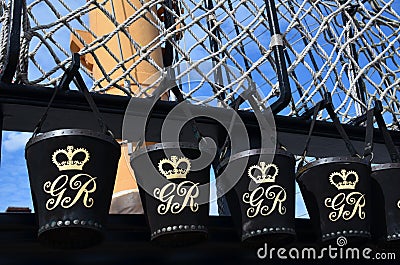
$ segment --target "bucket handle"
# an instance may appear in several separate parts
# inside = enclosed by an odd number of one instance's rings
[[[167,68],[165,73],[163,73],[163,77],[159,86],[160,87],[166,87],[170,89],[176,98],[178,103],[181,103],[185,101],[185,99],[182,93],[178,87],[175,81],[175,73],[172,68]],[[198,127],[196,120],[192,119],[190,122],[191,129],[193,133],[194,142],[200,143],[200,141],[204,138]],[[146,139],[139,139],[135,148],[134,153],[142,146]],[[159,101],[161,97],[161,92],[153,94],[151,98],[158,98]],[[147,118],[145,126],[145,132],[147,132],[149,121]],[[148,117],[151,117],[154,110],[154,108],[152,108],[149,113]],[[189,109],[186,113],[188,116],[192,116]],[[146,135],[143,136],[146,138]]]
[[[80,92],[82,92],[91,109],[99,124],[101,130],[104,134],[108,134],[114,137],[113,133],[110,130],[101,117],[100,113],[92,97],[89,92],[85,83],[79,71],[80,63],[79,53],[73,53],[72,60],[71,64],[65,72],[59,84],[55,87],[54,91],[45,111],[36,126],[33,132],[32,138],[41,132],[42,126],[46,119],[47,119],[48,113],[55,98],[58,92],[63,89],[66,89],[70,82],[73,81],[75,82]]]
[[[338,118],[333,108],[331,97],[329,93],[325,94],[325,99],[317,103],[313,110],[312,119],[309,131],[305,145],[303,151],[302,156],[299,163],[298,168],[304,166],[305,157],[306,157],[310,142],[318,114],[321,110],[326,109],[330,118],[332,119],[333,123],[346,145],[346,147],[352,157],[361,157],[356,150],[350,140],[348,136]],[[365,140],[368,141],[370,140]]]
[[[384,142],[387,150],[390,156],[392,163],[400,163],[400,155],[387,128],[387,127],[382,115],[383,108],[381,100],[374,99],[374,108],[371,109],[366,113],[358,117],[351,122],[352,125],[357,125],[367,120],[367,133],[371,134],[369,137],[370,138],[369,145],[366,144],[365,151],[371,150],[372,154],[373,144],[373,139],[372,133],[374,128],[373,125],[373,118],[375,117],[378,127],[383,137]]]
[[[237,98],[232,102],[230,106],[233,106],[233,111],[238,112],[240,106],[243,102],[247,100],[250,105],[255,113],[259,115],[258,117],[261,118],[260,123],[260,127],[267,126],[272,126],[265,117],[263,111],[260,110],[258,105],[253,97],[256,95],[255,86],[251,86],[250,89],[246,90]],[[230,150],[230,145],[229,136],[227,136],[221,148],[220,149],[219,162],[222,162],[230,153],[229,148]],[[276,139],[277,149],[281,149],[287,151],[286,147],[279,141],[278,136]],[[229,132],[233,129],[235,119],[234,115],[231,120],[230,125]],[[271,141],[274,142],[274,140],[271,136]]]

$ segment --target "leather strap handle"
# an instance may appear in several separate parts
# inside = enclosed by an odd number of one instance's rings
[[[65,90],[71,81],[75,81],[80,92],[82,92],[92,111],[98,123],[101,130],[104,134],[108,134],[113,135],[106,124],[105,124],[95,103],[87,88],[87,87],[79,71],[80,61],[78,54],[74,54],[71,65],[69,67],[65,72],[59,84],[55,88],[51,98],[41,118],[38,122],[34,130],[32,137],[36,136],[41,131],[43,124],[47,118],[50,109],[58,92],[61,90]]]
[[[348,136],[338,118],[335,112],[329,96],[328,95],[328,99],[326,99],[317,103],[313,110],[312,119],[309,131],[302,154],[303,154],[299,164],[299,168],[303,166],[305,158],[307,153],[314,129],[319,111],[326,109],[329,115],[332,120],[334,125],[345,143],[347,149],[351,156],[353,157],[357,156],[360,157],[350,140]],[[328,100],[328,102],[325,101]]]

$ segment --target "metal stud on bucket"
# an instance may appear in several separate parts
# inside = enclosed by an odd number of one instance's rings
[[[40,133],[43,122],[46,120],[47,114],[58,91],[62,85],[57,86],[45,112],[38,124],[33,135],[26,145],[25,152],[34,207],[39,227],[38,236],[41,243],[58,248],[82,248],[91,246],[100,242],[103,237],[102,231],[108,215],[120,153],[120,147],[101,119],[99,112],[84,83],[82,78],[78,73],[77,78],[78,87],[86,98],[101,127],[101,132],[83,129],[63,129]],[[75,55],[72,65],[67,71],[64,79],[72,80],[72,74],[76,74],[79,67],[79,56]]]
[[[371,203],[370,192],[370,163],[369,158],[371,151],[372,133],[367,130],[366,139],[366,145],[364,157],[360,157],[357,153],[340,123],[334,111],[330,97],[316,105],[314,109],[313,118],[307,140],[305,145],[303,158],[299,165],[297,176],[297,180],[309,214],[317,235],[322,242],[330,242],[341,236],[345,236],[349,243],[367,240],[371,237],[370,230],[370,224],[371,214],[370,207]],[[310,163],[303,165],[304,160],[315,124],[317,114],[322,108],[326,108],[333,122],[339,133],[345,142],[350,156],[320,158]]]

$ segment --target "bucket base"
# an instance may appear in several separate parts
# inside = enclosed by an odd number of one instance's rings
[[[63,227],[61,228],[51,229],[43,232],[39,234],[39,240],[41,244],[54,248],[63,249],[78,249],[87,248],[100,243],[103,239],[102,233],[99,230],[95,229],[79,227]]]
[[[341,239],[343,236],[346,240],[346,245],[349,246],[356,246],[361,245],[364,243],[366,243],[371,240],[371,235],[367,232],[363,232],[365,233],[356,233],[350,234],[352,233],[341,234],[340,236],[322,237],[322,243],[323,245],[327,245],[331,244],[332,245],[336,245]]]

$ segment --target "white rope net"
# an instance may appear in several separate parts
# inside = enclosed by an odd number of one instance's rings
[[[65,69],[69,65],[72,52],[79,52],[82,57],[82,72],[89,87],[100,93],[113,93],[117,90],[122,94],[145,97],[148,86],[144,80],[153,72],[160,71],[170,63],[161,57],[173,50],[171,61],[172,66],[187,62],[193,68],[204,62],[209,62],[217,68],[225,64],[237,68],[237,72],[225,71],[217,86],[210,86],[207,92],[201,85],[182,88],[184,97],[195,100],[199,92],[211,99],[220,97],[229,104],[238,94],[234,86],[244,80],[251,80],[260,88],[264,95],[259,101],[260,105],[274,102],[280,94],[272,50],[270,46],[271,36],[264,0],[171,0],[172,5],[163,0],[76,0],[72,1],[54,0],[27,0],[23,19],[22,48],[20,63],[14,82],[44,86],[53,86],[58,83]],[[281,114],[297,116],[321,100],[324,92],[331,92],[336,110],[345,123],[361,113],[364,108],[371,106],[375,98],[382,100],[389,123],[393,120],[392,128],[397,128],[396,121],[399,117],[400,47],[400,5],[393,0],[338,1],[316,0],[275,0],[279,24],[285,47],[284,54],[292,92],[292,100],[289,107]],[[211,73],[198,70],[205,83],[212,83]],[[165,21],[172,23],[171,27],[167,28]],[[356,91],[366,91],[364,95]],[[6,21],[3,14],[1,22]]]

